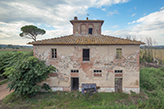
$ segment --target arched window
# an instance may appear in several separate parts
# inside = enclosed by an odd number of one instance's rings
[[[84,25],[81,25],[81,34],[84,35],[86,34],[86,25],[82,24]]]

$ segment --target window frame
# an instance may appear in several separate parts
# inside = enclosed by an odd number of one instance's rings
[[[122,57],[122,48],[116,48],[116,59],[121,59]]]
[[[123,70],[115,70],[114,73],[117,74],[122,74],[123,72]]]
[[[51,48],[51,57],[52,59],[57,58],[57,49],[55,48]]]
[[[88,28],[88,34],[91,34],[92,36],[93,32],[93,28]]]
[[[79,73],[79,70],[71,70],[71,73]]]
[[[102,73],[102,70],[93,70],[94,73]]]
[[[93,76],[96,77],[102,77],[102,70],[93,70]]]
[[[90,61],[90,49],[86,48],[83,48],[82,58],[83,62],[88,61]],[[88,57],[84,57],[84,50],[88,50]]]

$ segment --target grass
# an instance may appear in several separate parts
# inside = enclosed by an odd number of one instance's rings
[[[23,108],[36,109],[56,109],[61,108],[74,109],[78,109],[82,108],[89,109],[93,108],[94,109],[99,109],[105,107],[110,107],[114,109],[118,107],[119,108],[126,108],[131,105],[131,106],[135,107],[135,103],[137,104],[139,103],[138,98],[145,100],[144,96],[136,94],[132,96],[132,95],[127,94],[123,93],[97,93],[89,97],[79,92],[54,92],[52,93],[39,93],[36,97],[32,98],[20,99],[22,98],[15,98],[14,92],[6,97],[0,105],[1,106],[0,108],[14,108],[12,107],[19,109]],[[134,104],[132,101],[133,98]]]
[[[59,92],[43,93],[38,93],[38,95],[32,98],[19,98],[13,93],[4,98],[0,103],[0,109],[52,109],[164,109],[164,68],[157,68],[159,69],[151,68],[144,68],[140,70],[140,84],[141,92],[142,93],[138,94],[131,92],[131,94],[119,93],[96,93],[92,96],[84,95],[80,92],[63,92],[57,91]]]
[[[11,49],[7,48],[5,49],[0,49],[0,54],[3,54],[9,52],[17,51],[21,51],[25,53],[28,53],[32,51],[32,49],[31,48],[27,48],[17,49]]]
[[[164,60],[164,55],[163,57],[164,53],[164,49],[156,49],[158,50],[153,49],[153,56],[157,58],[162,60],[163,62]]]
[[[0,81],[0,85],[7,83],[9,80],[7,79]]]

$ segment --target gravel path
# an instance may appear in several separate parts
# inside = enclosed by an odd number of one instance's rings
[[[13,92],[14,91],[10,91],[10,93],[8,88],[7,90],[7,87],[8,83],[4,83],[6,84],[0,85],[0,100],[1,100],[9,94]]]

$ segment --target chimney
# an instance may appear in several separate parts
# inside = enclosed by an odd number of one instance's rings
[[[74,20],[78,20],[78,19],[75,15]]]

